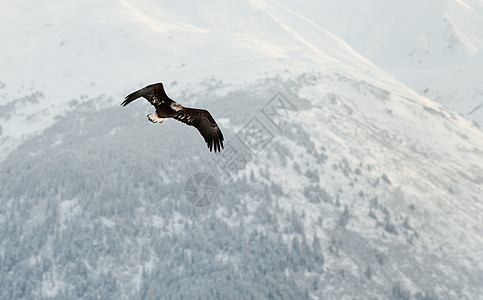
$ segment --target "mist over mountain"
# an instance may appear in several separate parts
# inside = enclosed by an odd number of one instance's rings
[[[8,26],[0,28],[5,47],[0,48],[0,111],[0,298],[56,299],[77,298],[127,299],[188,298],[243,299],[247,298],[330,299],[477,299],[483,295],[483,230],[480,216],[483,212],[483,133],[480,127],[478,93],[483,79],[476,68],[481,62],[481,37],[475,29],[481,22],[481,1],[434,1],[422,4],[410,0],[404,8],[369,0],[364,7],[356,1],[325,2],[264,1],[159,3],[147,0],[62,3],[52,2],[10,2],[0,14]],[[214,116],[225,137],[225,149],[219,154],[210,153],[198,131],[172,119],[153,125],[145,117],[155,110],[143,98],[124,108],[119,106],[126,94],[153,82],[163,82],[168,95],[185,106],[205,108]],[[198,174],[208,174],[216,183],[203,192],[214,191],[213,204],[202,207],[191,204],[187,183]],[[411,26],[407,25],[409,15],[416,16]]]

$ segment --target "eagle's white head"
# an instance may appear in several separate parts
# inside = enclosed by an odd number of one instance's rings
[[[183,110],[183,106],[180,104],[176,102],[172,102],[170,105],[171,109],[172,109],[177,112],[181,110]]]

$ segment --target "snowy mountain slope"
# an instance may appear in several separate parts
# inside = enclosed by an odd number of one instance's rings
[[[333,68],[348,67],[350,72],[374,72],[369,76],[390,78],[340,40],[312,22],[293,14],[274,2],[246,1],[236,4],[228,4],[221,1],[199,4],[180,2],[172,4],[149,1],[106,1],[100,4],[96,1],[64,4],[53,1],[39,5],[28,2],[10,3],[1,16],[10,26],[1,28],[2,40],[8,41],[8,46],[0,48],[0,55],[9,58],[0,62],[2,74],[1,106],[42,92],[42,98],[26,107],[6,112],[10,117],[2,120],[3,136],[8,138],[10,142],[4,142],[2,153],[6,154],[25,137],[52,124],[56,116],[65,113],[71,100],[83,101],[104,95],[119,98],[140,85],[160,81],[171,84],[170,90],[175,91],[180,87],[195,83],[211,77],[224,80],[233,85],[289,70],[294,74],[303,72],[309,68]],[[38,10],[27,18],[20,18],[27,6]],[[17,130],[20,126],[26,130]]]
[[[158,298],[202,297],[217,298],[333,298],[472,299],[481,296],[483,235],[478,216],[482,213],[483,132],[469,121],[408,88],[367,60],[317,23],[274,1],[242,1],[233,6],[217,0],[207,4],[107,1],[100,4],[89,2],[42,7],[25,27],[18,26],[14,39],[16,46],[33,40],[24,29],[48,19],[55,25],[34,35],[45,49],[22,47],[23,54],[7,53],[12,57],[9,71],[16,80],[4,80],[0,111],[2,147],[17,134],[22,137],[0,163],[0,278],[2,298]],[[226,148],[219,156],[208,152],[197,131],[172,120],[153,126],[144,116],[153,109],[143,100],[121,109],[118,105],[127,92],[153,81],[165,81],[169,95],[184,104],[207,108],[218,120],[226,139]],[[199,171],[212,174],[220,185],[220,196],[212,207],[198,209],[185,202],[184,185],[188,178]],[[270,120],[267,106],[280,91],[298,111],[278,127]],[[273,138],[259,151],[251,152],[247,146],[250,139],[242,137],[251,120],[258,120]],[[227,169],[226,163],[235,149],[246,155],[249,162],[238,169]],[[35,122],[36,137],[16,127]],[[72,39],[62,47],[52,43],[61,35]],[[22,72],[23,58],[31,60],[31,72]],[[71,77],[59,75],[63,67],[71,68]],[[22,4],[11,4],[10,12],[22,10]],[[15,90],[22,84],[33,87],[26,92]],[[52,65],[44,77],[41,65]]]
[[[483,121],[480,108],[483,80],[479,70],[483,68],[481,53],[483,45],[483,36],[480,31],[483,26],[483,4],[481,0],[462,1],[458,0],[410,1],[400,3],[376,0],[362,2],[349,0],[339,1],[312,1],[296,2],[288,0],[277,1],[299,14],[322,26],[346,42],[357,51],[420,93],[453,109],[481,125]]]
[[[257,116],[272,131],[274,138],[264,149],[252,155],[245,167],[237,171],[217,167],[225,158],[209,154],[195,130],[167,120],[161,127],[148,123],[142,111],[148,104],[140,101],[125,109],[115,107],[98,110],[93,102],[80,105],[39,136],[22,145],[1,164],[2,233],[1,256],[7,271],[2,273],[2,296],[83,297],[139,297],[203,295],[209,297],[292,297],[338,298],[358,295],[365,298],[411,297],[416,298],[474,298],[481,293],[481,225],[478,218],[481,208],[481,151],[482,132],[459,116],[442,118],[449,111],[435,106],[432,112],[423,99],[407,98],[342,74],[309,73],[291,80],[267,79],[221,97],[211,92],[201,93],[203,99],[211,99],[209,109],[216,116],[228,118],[223,128],[228,143],[237,143],[236,134],[252,116]],[[189,176],[200,171],[212,173],[220,184],[220,196],[215,205],[204,209],[194,208],[184,199],[183,186]],[[258,113],[277,91],[282,91],[299,109],[298,118],[292,119],[279,131]],[[429,133],[434,128],[447,128],[455,130]],[[29,277],[18,275],[39,270]],[[22,291],[15,283],[30,287]]]

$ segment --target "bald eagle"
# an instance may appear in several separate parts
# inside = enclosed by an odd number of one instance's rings
[[[149,85],[126,96],[124,102],[122,102],[121,106],[125,106],[138,98],[143,97],[152,105],[156,108],[156,112],[147,115],[148,120],[154,123],[162,123],[165,118],[172,118],[182,122],[188,125],[196,127],[206,142],[210,152],[214,149],[215,152],[219,152],[223,147],[223,135],[217,124],[211,115],[207,110],[184,107],[177,102],[169,98],[165,91],[162,83],[158,83]]]

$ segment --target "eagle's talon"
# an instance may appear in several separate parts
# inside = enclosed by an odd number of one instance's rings
[[[162,123],[164,120],[164,118],[159,118],[157,114],[158,113],[154,113],[147,115],[148,120],[153,123]]]

